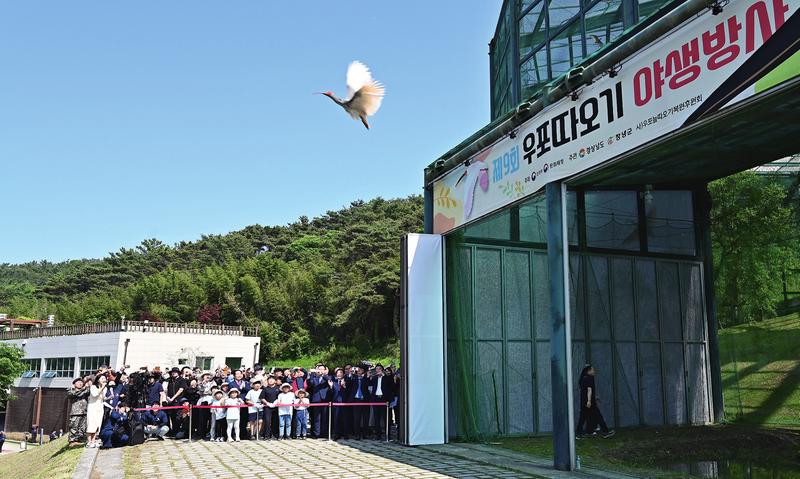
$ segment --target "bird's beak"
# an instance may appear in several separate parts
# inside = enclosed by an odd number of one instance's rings
[[[467,176],[468,172],[468,171],[465,170],[463,174],[459,178],[456,183],[455,186],[459,186],[457,185]]]

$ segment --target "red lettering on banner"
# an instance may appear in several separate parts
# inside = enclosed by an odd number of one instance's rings
[[[789,10],[789,6],[782,0],[773,0],[773,7],[775,19],[775,30],[779,29],[785,22],[785,15]]]
[[[636,106],[643,106],[649,102],[652,98],[651,79],[652,75],[648,66],[637,71],[634,77],[634,98]]]
[[[767,41],[785,22],[789,7],[785,0],[759,0],[748,7],[745,11],[743,19],[734,15],[683,44],[679,51],[677,48],[667,52],[665,57],[655,59],[650,65],[640,68],[633,77],[634,102],[639,108],[663,96],[665,83],[670,90],[678,90],[699,78],[703,71],[700,62],[700,52],[702,51],[706,70],[713,71],[719,69],[739,58],[743,48],[748,54]]]
[[[740,46],[736,43],[739,38],[739,32],[742,28],[741,23],[738,23],[735,16],[728,19],[727,22],[722,22],[716,25],[713,31],[703,32],[702,37],[703,53],[709,56],[707,64],[709,70],[715,70],[733,61],[740,54]],[[727,31],[728,35],[726,35],[726,23],[727,25]],[[726,47],[726,42],[730,44]]]
[[[758,27],[761,33],[762,42],[766,42],[772,35],[772,30],[766,4],[763,2],[759,2],[750,6],[746,12],[746,52],[751,53],[755,48],[756,17],[758,17]]]
[[[694,39],[682,46],[680,51],[676,50],[671,51],[667,56],[665,75],[670,78],[669,83],[669,88],[674,91],[695,80],[700,75],[701,69],[699,65],[695,65],[699,60],[699,53],[698,40]]]

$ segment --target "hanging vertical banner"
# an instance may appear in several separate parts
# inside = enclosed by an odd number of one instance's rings
[[[581,89],[576,100],[566,96],[521,125],[514,139],[507,137],[482,151],[434,182],[434,233],[444,233],[477,219],[540,190],[546,183],[568,177],[604,162],[686,125],[703,116],[717,111],[800,74],[797,50],[800,45],[800,15],[796,15],[800,0],[732,0],[718,16],[706,11],[679,26],[624,61],[618,74],[613,77],[606,75]],[[788,53],[797,53],[776,68],[774,59]]]

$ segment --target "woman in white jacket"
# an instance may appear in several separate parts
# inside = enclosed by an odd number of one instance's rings
[[[95,379],[93,384],[90,388],[87,411],[87,447],[99,447],[100,443],[96,438],[102,426],[104,415],[104,402],[106,390],[107,379],[105,375],[98,375]]]

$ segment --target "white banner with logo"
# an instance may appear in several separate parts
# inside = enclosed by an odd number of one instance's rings
[[[745,63],[760,51],[765,54],[769,41],[798,10],[800,0],[732,0],[718,16],[707,11],[688,21],[625,61],[619,73],[613,78],[607,75],[580,90],[577,101],[567,97],[551,105],[521,126],[513,139],[507,137],[481,152],[434,183],[434,233],[444,233],[486,215],[539,190],[547,183],[574,175],[679,128],[698,114],[720,108],[714,104],[721,96],[719,91],[730,77],[744,77],[751,65]],[[739,101],[759,91],[758,85],[750,82],[748,89],[738,94],[734,101]],[[787,29],[780,32],[788,32],[796,38],[800,32]]]

